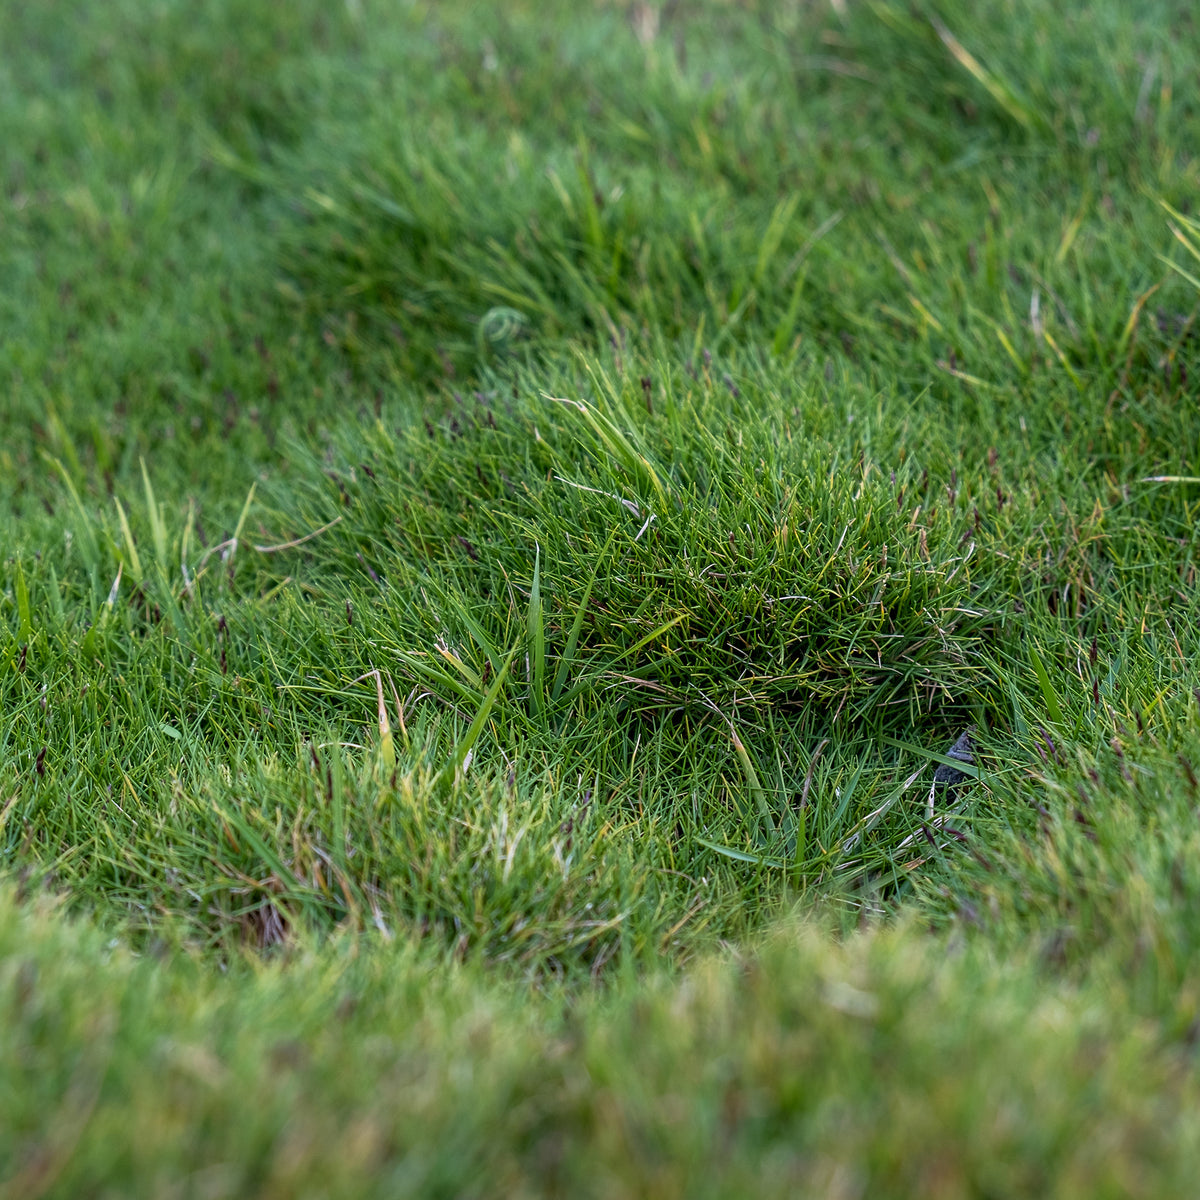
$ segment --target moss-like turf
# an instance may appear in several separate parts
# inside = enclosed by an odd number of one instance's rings
[[[54,6],[0,4],[0,1194],[23,1197],[468,1195],[1179,1196],[1197,1176],[1195,1046],[1200,1028],[1200,731],[1196,527],[1200,496],[1198,19],[1178,0],[1067,8],[1043,0],[467,4],[65,1]],[[970,728],[974,760],[956,787],[933,785],[947,750]]]

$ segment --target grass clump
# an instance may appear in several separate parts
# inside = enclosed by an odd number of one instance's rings
[[[72,21],[0,4],[0,36],[23,49],[0,68],[6,291],[0,302],[0,1005],[0,1186],[20,1195],[135,1194],[309,1195],[483,1193],[1178,1194],[1196,1171],[1187,1113],[1195,1032],[1196,466],[1197,143],[1183,79],[1197,47],[1194,21],[1179,5],[1099,6],[1087,23],[1038,1],[956,5],[376,5],[71,6]],[[975,758],[953,789],[934,775],[967,729]]]

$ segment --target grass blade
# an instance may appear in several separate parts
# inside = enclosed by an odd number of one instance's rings
[[[884,743],[898,749],[908,751],[942,765],[952,767],[963,775],[977,780],[981,778],[979,768],[959,759],[952,758],[942,753],[934,751],[887,736],[883,736],[879,739]]]
[[[1028,132],[1032,131],[1037,123],[1033,115],[1018,98],[1010,85],[981,64],[936,16],[931,16],[930,21],[937,35],[956,62],[972,76],[1012,118]]]
[[[144,459],[140,459],[140,463],[156,561],[156,565],[165,581],[167,574],[167,563],[168,555],[166,530],[161,511],[156,499]]]
[[[561,655],[551,692],[551,703],[556,702],[561,694],[569,669],[574,657],[590,597],[600,568],[616,536],[615,529],[598,556],[577,609],[566,645]]]
[[[368,678],[374,678],[377,691],[377,718],[380,736],[380,753],[385,773],[390,776],[396,766],[396,758],[394,740],[383,692],[381,674],[377,668],[357,679],[356,683]]]
[[[506,679],[516,652],[515,646],[509,655],[477,712],[470,726],[456,747],[449,762],[445,765],[434,781],[434,786],[440,788],[453,783],[467,755],[471,751],[483,728],[494,704]]]
[[[1064,725],[1063,715],[1059,700],[1040,656],[1034,647],[1030,646],[1029,651],[1031,659],[1046,706],[1049,717],[1052,722],[1060,727]]]
[[[139,556],[125,512],[118,498],[114,497],[114,500],[123,537],[126,554],[135,583],[140,584],[143,580],[143,574]]]
[[[696,837],[696,842],[718,854],[736,861],[779,869],[785,869],[786,865],[781,860],[737,850],[731,847],[704,838]]]
[[[671,619],[640,640],[633,646],[623,652],[613,660],[613,665],[633,656],[644,647],[677,625],[687,617],[688,613],[684,612]]]
[[[255,495],[257,482],[252,483],[241,511],[228,550],[227,563],[232,569],[232,560],[237,551],[243,529]]]
[[[21,563],[19,558],[16,564],[15,586],[18,611],[19,637],[22,641],[27,642],[31,639],[32,633],[31,610],[28,590]]]
[[[535,553],[535,566],[529,601],[527,624],[529,667],[531,690],[531,703],[534,715],[540,718],[544,711],[545,644],[543,610],[540,588],[540,546]]]
[[[89,570],[94,570],[98,567],[99,552],[92,521],[84,508],[78,492],[66,468],[58,458],[44,456],[55,468],[61,476],[77,512],[79,519],[77,527],[81,536],[82,551],[85,563]]]
[[[772,835],[776,830],[776,825],[769,806],[757,772],[748,751],[731,724],[731,737],[734,748],[745,775],[750,792],[766,832]]]

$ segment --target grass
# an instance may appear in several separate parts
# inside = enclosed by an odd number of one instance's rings
[[[1198,698],[1196,587],[1198,152],[1190,72],[1198,36],[1188,5],[1093,6],[1086,18],[1040,2],[765,4],[248,5],[1,6],[0,145],[4,214],[0,315],[0,1004],[0,1188],[13,1195],[711,1194],[1184,1195],[1200,1154],[1186,1117],[1195,1096]],[[976,769],[955,791],[931,789],[938,762],[972,726]]]

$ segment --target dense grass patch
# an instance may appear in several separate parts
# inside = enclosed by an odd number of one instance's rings
[[[57,12],[0,5],[0,151],[4,288],[0,310],[0,992],[13,1006],[0,1049],[0,1184],[22,1195],[162,1192],[174,1178],[185,1194],[570,1193],[1175,1194],[1197,1151],[1182,1122],[1193,1090],[1197,711],[1197,298],[1200,293],[1194,15],[1177,2],[1063,14],[1039,1],[737,5],[65,5]],[[953,787],[934,782],[949,746],[969,730],[975,760]]]

